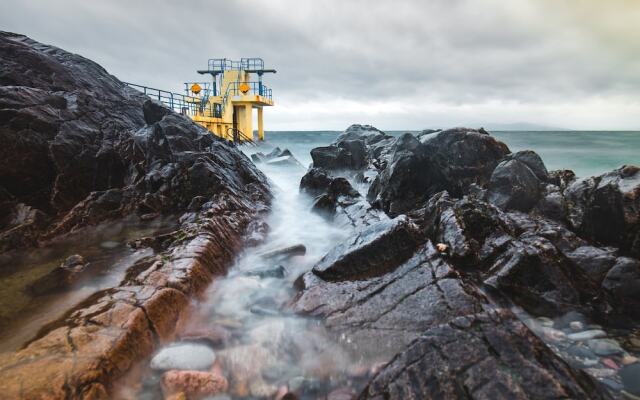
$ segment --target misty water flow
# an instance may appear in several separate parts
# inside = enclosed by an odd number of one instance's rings
[[[322,321],[293,314],[288,307],[295,295],[294,282],[300,275],[309,270],[334,246],[354,232],[349,228],[338,228],[320,216],[311,212],[312,199],[299,191],[299,182],[307,167],[260,165],[261,169],[270,179],[275,198],[267,222],[270,228],[266,241],[255,247],[248,248],[239,256],[226,277],[217,279],[206,292],[204,300],[195,305],[193,315],[187,325],[185,332],[199,332],[206,336],[208,332],[225,332],[225,342],[214,347],[217,359],[222,361],[223,374],[231,381],[229,393],[234,398],[249,395],[257,397],[272,396],[277,389],[285,386],[302,394],[303,398],[315,398],[337,387],[351,386],[360,389],[371,369],[386,359],[363,348],[354,349],[357,345],[344,336],[336,337],[324,329]],[[306,253],[290,256],[269,257],[268,252],[296,245],[304,245]],[[293,153],[305,164],[309,164],[307,147],[306,154]],[[146,394],[157,393],[157,386],[148,388]],[[257,150],[270,152],[270,146],[266,145]],[[158,371],[155,379],[150,376],[151,383],[157,382]],[[167,347],[180,345],[180,341]]]

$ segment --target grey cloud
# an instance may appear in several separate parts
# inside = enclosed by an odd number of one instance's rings
[[[548,0],[418,0],[404,1],[330,0],[310,2],[292,0],[176,1],[127,1],[91,2],[75,0],[51,1],[4,0],[0,6],[0,26],[93,58],[122,79],[180,91],[184,80],[202,79],[194,71],[205,66],[207,58],[260,56],[279,73],[268,78],[280,103],[319,102],[331,107],[332,99],[440,104],[459,106],[498,102],[513,102],[523,105],[522,117],[536,121],[536,107],[552,103],[574,107],[586,98],[610,98],[612,102],[636,103],[640,84],[640,39],[639,35],[614,23],[617,17],[626,22],[631,16],[640,15],[640,6],[625,0],[608,0],[609,8],[594,0],[563,2]],[[354,117],[335,105],[336,121]],[[636,115],[626,115],[625,126],[639,125]],[[507,118],[497,109],[486,118]],[[425,125],[436,117],[425,110]],[[281,112],[283,125],[288,124],[286,110]],[[404,116],[400,113],[393,118],[400,122]],[[528,103],[532,110],[529,117],[525,109]],[[465,111],[458,114],[460,118],[469,118]],[[449,118],[455,118],[456,111],[452,109]]]

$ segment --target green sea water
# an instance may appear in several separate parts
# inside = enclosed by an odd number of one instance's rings
[[[508,145],[513,152],[528,149],[535,151],[541,156],[549,170],[558,169],[571,169],[580,177],[598,175],[626,164],[640,165],[640,131],[493,131],[491,134]],[[266,132],[267,142],[272,145],[290,149],[296,157],[306,166],[311,163],[309,152],[312,148],[329,144],[341,133],[337,131],[306,131],[300,132],[290,131]],[[407,131],[387,131],[393,135],[399,135]]]

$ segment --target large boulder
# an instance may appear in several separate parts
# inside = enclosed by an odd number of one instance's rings
[[[393,157],[380,173],[371,186],[367,196],[368,200],[377,204],[391,215],[397,215],[408,211],[418,206],[436,193],[445,190],[457,197],[469,192],[469,187],[473,184],[483,186],[487,184],[495,167],[509,152],[508,147],[484,132],[464,128],[456,128],[423,136],[420,141],[408,134],[401,137],[394,145]]]
[[[599,176],[577,180],[570,184],[564,192],[564,196],[567,201],[568,211],[567,218],[571,228],[583,236],[603,244],[615,246],[633,256],[640,256],[640,168],[633,166],[625,166]]]
[[[487,197],[490,202],[505,210],[518,210],[527,212],[538,202],[541,192],[540,187],[541,183],[534,172],[524,163],[516,159],[508,159],[500,163],[493,172],[489,181],[487,193]]]
[[[404,215],[394,219],[380,222],[365,229],[348,241],[335,247],[316,264],[312,270],[314,274],[325,280],[332,281],[352,280],[378,276],[390,271],[413,254],[419,243],[417,228]]]

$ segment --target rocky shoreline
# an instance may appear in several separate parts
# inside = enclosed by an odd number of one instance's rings
[[[600,398],[637,396],[638,360],[615,340],[601,338],[598,324],[586,329],[581,318],[563,323],[578,329],[568,335],[550,320],[565,315],[586,316],[607,326],[637,327],[640,296],[640,264],[637,259],[640,234],[640,168],[629,165],[597,177],[577,179],[571,171],[547,171],[540,157],[532,150],[514,153],[484,130],[461,128],[392,137],[370,126],[353,125],[331,145],[312,150],[313,165],[301,181],[301,190],[317,196],[314,210],[355,229],[354,238],[330,251],[313,269],[296,282],[300,292],[292,305],[297,312],[322,318],[330,329],[349,338],[361,350],[381,347],[395,356],[371,381],[358,398]],[[578,366],[567,354],[581,351],[592,369]],[[515,308],[526,317],[531,330],[512,313]]]
[[[187,118],[174,113],[127,87],[95,63],[51,46],[41,44],[23,36],[2,32],[0,36],[0,132],[0,198],[1,206],[0,245],[5,260],[10,260],[11,250],[46,244],[50,240],[85,227],[130,215],[146,220],[169,214],[177,216],[178,226],[174,232],[157,237],[141,238],[129,244],[134,247],[154,247],[155,254],[135,262],[119,285],[96,293],[70,310],[60,319],[44,327],[37,336],[16,353],[5,353],[0,358],[0,394],[4,398],[109,398],[114,383],[139,362],[149,357],[158,346],[173,338],[180,320],[188,312],[191,299],[201,293],[216,276],[223,275],[240,249],[248,243],[248,237],[258,241],[265,230],[262,220],[269,207],[271,196],[266,178],[239,149],[216,138]]]
[[[0,204],[0,258],[6,267],[15,251],[34,248],[106,221],[130,218],[147,221],[170,215],[178,222],[171,232],[130,240],[129,248],[153,250],[126,269],[121,282],[93,294],[44,327],[17,352],[0,354],[0,398],[127,398],[116,389],[127,380],[142,381],[136,370],[148,366],[162,376],[154,389],[169,398],[200,398],[229,391],[235,396],[285,399],[308,398],[344,399],[497,398],[638,398],[640,339],[640,168],[628,165],[597,177],[577,178],[570,170],[549,171],[535,151],[513,152],[483,129],[458,128],[392,136],[370,126],[352,125],[330,145],[311,150],[313,163],[300,182],[300,192],[314,198],[311,210],[350,234],[296,281],[293,300],[258,298],[246,312],[269,317],[285,310],[322,322],[322,327],[292,336],[283,321],[252,327],[259,343],[235,343],[229,348],[209,346],[227,341],[231,333],[221,325],[201,331],[184,328],[194,311],[191,305],[217,277],[224,275],[242,248],[262,242],[269,228],[264,221],[273,199],[268,179],[241,151],[121,83],[94,62],[22,36],[0,31]],[[346,357],[342,348],[364,364],[335,380],[342,385],[324,396],[313,377],[296,376],[283,385],[267,345],[285,341],[291,360],[326,353],[330,362]],[[243,272],[241,280],[257,292],[266,287],[247,278],[283,280],[289,272],[274,259],[303,256],[307,250],[301,245],[255,255],[265,265]],[[35,295],[71,287],[89,268],[81,254],[73,255],[43,278],[29,284]],[[277,148],[267,154],[255,153],[252,160],[270,167],[301,168],[290,151]],[[331,353],[324,329],[340,339],[340,348]],[[333,378],[318,359],[312,365],[328,382]],[[364,355],[389,362],[367,365]]]

